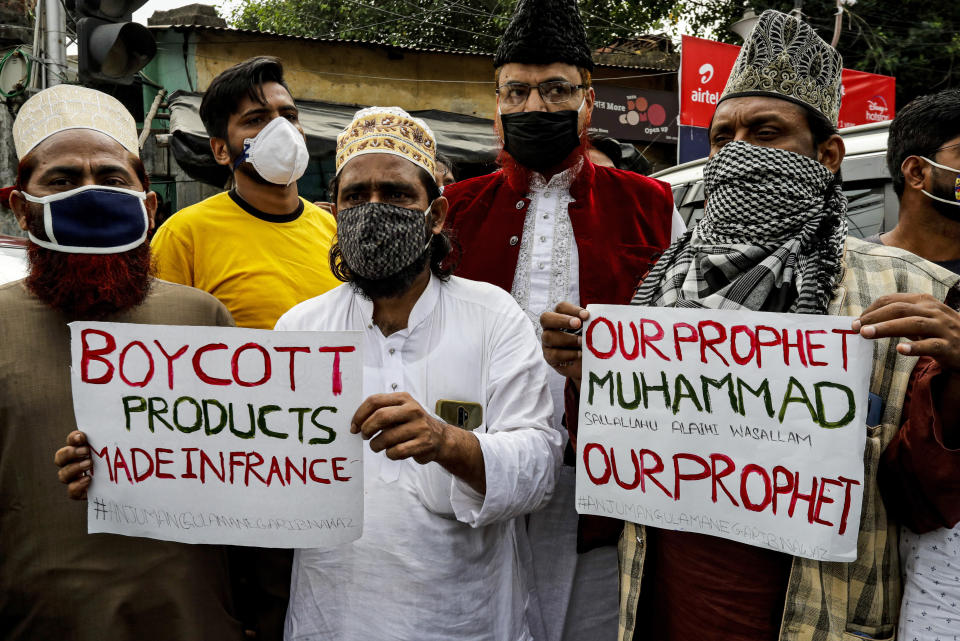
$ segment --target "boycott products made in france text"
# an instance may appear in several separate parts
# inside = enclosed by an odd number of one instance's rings
[[[363,500],[361,438],[349,433],[349,421],[362,399],[362,360],[359,332],[279,332],[249,329],[71,322],[73,396],[78,427],[89,435],[95,476],[89,492],[88,532],[107,532],[185,542],[287,547],[313,547],[340,544],[360,537]],[[264,537],[262,529],[274,530]]]

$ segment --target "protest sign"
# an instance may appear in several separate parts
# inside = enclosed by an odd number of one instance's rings
[[[78,427],[88,434],[95,474],[88,493],[88,530],[192,543],[215,543],[268,547],[322,547],[351,541],[361,536],[363,511],[362,440],[349,432],[350,419],[362,400],[361,334],[357,332],[285,332],[232,328],[162,326],[113,323],[71,322],[72,394]]]
[[[588,307],[591,315],[583,334],[583,375],[580,399],[577,463],[577,510],[581,513],[609,516],[660,528],[704,533],[808,558],[833,561],[855,561],[864,479],[865,422],[872,344],[850,329],[853,318],[737,311],[600,305]]]

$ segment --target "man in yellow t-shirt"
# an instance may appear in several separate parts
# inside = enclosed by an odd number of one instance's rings
[[[225,70],[212,81],[201,103],[200,114],[209,135],[215,161],[233,170],[235,188],[178,211],[157,230],[151,245],[158,278],[208,291],[226,306],[240,327],[272,329],[280,316],[296,304],[319,295],[341,284],[330,271],[328,254],[337,226],[331,214],[299,197],[296,181],[303,175],[309,158],[296,105],[284,81],[281,61],[272,57],[255,57]],[[292,551],[279,549],[234,548],[231,554],[231,572],[245,626],[261,641],[279,641],[282,637],[292,566]]]
[[[218,163],[233,169],[235,188],[178,211],[158,229],[151,245],[159,278],[209,291],[228,308],[238,326],[272,329],[277,319],[291,307],[341,284],[330,271],[328,255],[337,226],[331,214],[299,197],[296,180],[303,175],[309,158],[295,103],[283,79],[283,68],[278,58],[255,57],[225,70],[210,83],[199,112],[210,137],[211,150]]]

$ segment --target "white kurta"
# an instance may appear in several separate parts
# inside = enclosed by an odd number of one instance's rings
[[[951,529],[940,528],[921,535],[916,534],[905,528],[901,530],[900,552],[904,575],[904,592],[900,615],[898,638],[907,641],[960,641],[960,525]]]
[[[582,555],[576,553],[577,523],[579,518],[574,508],[575,468],[563,466],[552,501],[541,511],[529,516],[528,525],[536,593],[540,614],[539,620],[534,620],[532,630],[537,641],[574,641],[616,638],[618,623],[618,568],[617,549],[613,546],[596,549]],[[553,175],[549,180],[538,174],[533,174],[526,196],[531,200],[526,215],[516,270],[511,293],[526,313],[539,337],[541,333],[539,318],[544,311],[552,311],[560,301],[580,304],[578,248],[569,215],[569,206],[574,200],[569,189],[580,166]],[[564,411],[563,393],[565,378],[550,368],[547,381],[554,404],[553,424],[566,445],[567,435],[560,422]],[[685,224],[675,208],[671,224],[671,238],[675,239],[685,232]],[[611,216],[624,212],[609,212]]]
[[[363,330],[364,395],[405,391],[432,413],[438,400],[474,402],[483,406],[483,424],[475,430],[483,453],[487,487],[484,497],[436,464],[419,465],[412,460],[392,461],[366,447],[364,454],[365,514],[363,536],[351,544],[330,549],[309,549],[296,551],[285,637],[292,640],[367,641],[386,639],[524,641],[530,638],[527,616],[529,586],[520,554],[527,549],[524,530],[515,519],[546,504],[554,487],[561,453],[559,434],[549,426],[553,408],[545,383],[547,369],[526,318],[508,294],[491,285],[455,278],[444,284],[433,277],[412,310],[407,328],[385,338],[372,321],[373,305],[345,285],[295,307],[278,321],[279,330]]]

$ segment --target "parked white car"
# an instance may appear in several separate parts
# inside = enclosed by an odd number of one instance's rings
[[[20,279],[26,276],[28,271],[26,252],[26,239],[9,236],[0,235],[0,284]]]
[[[843,190],[849,201],[848,210],[849,234],[861,238],[892,229],[897,224],[899,205],[886,164],[886,151],[889,125],[889,121],[852,127],[840,130],[846,149],[846,155],[842,164]],[[672,184],[675,204],[688,227],[703,216],[704,196],[702,174],[706,158],[679,165],[651,175],[656,178]]]

